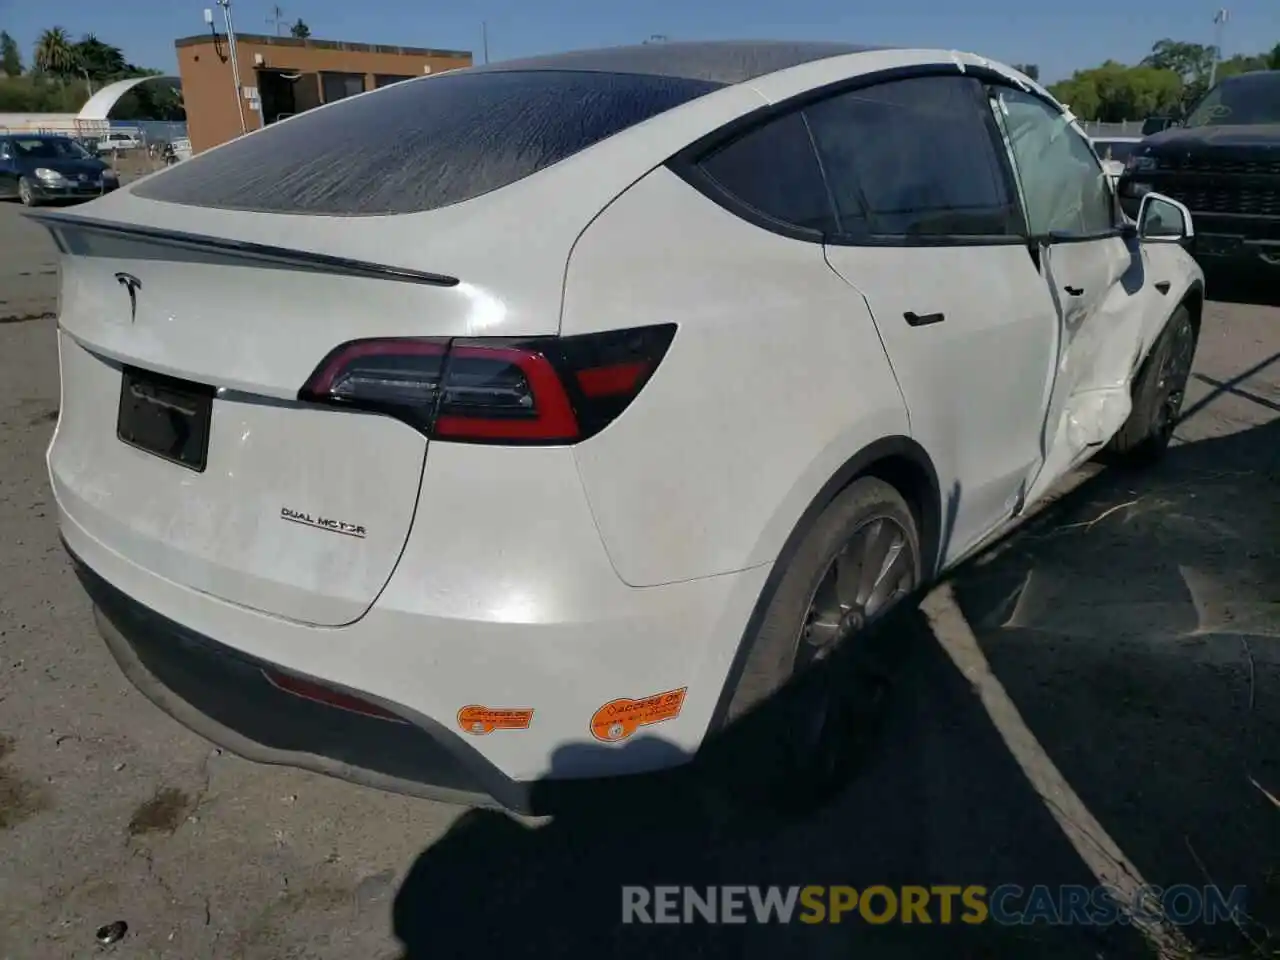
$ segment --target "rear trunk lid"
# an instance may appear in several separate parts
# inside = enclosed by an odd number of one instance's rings
[[[453,237],[417,227],[418,242],[404,242],[402,218],[383,218],[383,243],[375,244],[374,222],[311,217],[305,247],[276,245],[299,238],[302,226],[279,221],[309,219],[187,208],[180,231],[155,214],[126,221],[55,212],[41,216],[62,250],[59,332],[63,394],[59,425],[48,455],[52,484],[66,519],[130,561],[183,585],[232,603],[306,623],[333,627],[352,622],[368,610],[394,570],[414,517],[428,441],[421,433],[389,417],[317,408],[297,401],[298,391],[325,356],[342,341],[380,336],[547,335],[558,331],[560,282],[575,230],[519,259],[506,290],[397,264],[354,259],[352,253],[412,251],[422,261],[437,253],[453,267],[476,266],[475,258],[443,255]],[[208,396],[207,457],[203,467],[155,444],[156,417],[165,447],[183,430],[199,432],[201,392]],[[151,438],[131,435],[129,407],[149,410]],[[491,266],[502,251],[484,247]]]
[[[391,575],[412,523],[427,445],[425,436],[391,418],[314,408],[296,401],[297,391],[329,350],[342,341],[370,335],[458,335],[474,329],[476,292],[447,279],[329,262],[320,273],[315,260],[241,251],[184,237],[50,221],[63,251],[59,338],[63,391],[59,425],[48,458],[60,508],[87,533],[136,564],[193,589],[264,612],[318,625],[341,625],[361,617]],[[186,464],[171,442],[207,429],[207,452],[201,465],[199,436],[188,442]],[[539,332],[554,332],[556,311],[546,313]],[[150,374],[181,379],[177,385]]]

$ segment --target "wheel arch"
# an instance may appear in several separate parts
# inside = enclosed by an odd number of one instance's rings
[[[1197,279],[1190,284],[1179,305],[1186,307],[1190,316],[1197,341],[1201,332],[1203,312],[1205,300],[1205,289],[1203,281]]]
[[[1172,306],[1155,327],[1140,352],[1131,372],[1131,389],[1135,390],[1142,371],[1173,316],[1182,308],[1187,309],[1192,325],[1194,335],[1197,343],[1201,332],[1205,299],[1205,287],[1202,279],[1196,276],[1188,285],[1176,303]]]
[[[934,465],[926,450],[916,441],[906,436],[890,436],[873,442],[848,459],[825,483],[800,516],[785,541],[747,621],[722,687],[707,731],[709,735],[722,728],[727,721],[729,708],[753,650],[753,640],[794,554],[825,508],[856,480],[870,476],[883,480],[895,488],[907,501],[917,522],[926,582],[936,576],[943,547],[943,512],[939,482]]]

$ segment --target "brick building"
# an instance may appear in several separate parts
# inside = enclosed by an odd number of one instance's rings
[[[472,65],[471,52],[363,44],[272,36],[238,34],[236,45],[240,91],[238,95],[226,35],[212,34],[178,39],[175,43],[192,148],[196,153],[239,136],[244,128],[250,131],[319,105],[402,80]]]

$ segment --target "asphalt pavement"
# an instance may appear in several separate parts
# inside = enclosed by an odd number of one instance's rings
[[[864,772],[823,812],[784,820],[741,809],[717,785],[714,765],[630,785],[539,823],[381,793],[308,773],[250,763],[218,750],[159,711],[126,683],[93,628],[89,607],[58,544],[43,456],[57,416],[56,250],[11,204],[0,211],[0,958],[344,958],[531,957],[921,957],[1149,957],[1146,941],[1128,927],[785,926],[620,926],[621,884],[1093,884],[1096,871],[1066,836],[1060,798],[1046,797],[967,668],[959,670],[922,615],[910,610],[887,625],[902,648],[905,665]],[[1040,748],[1083,806],[1149,883],[1249,887],[1249,921],[1186,931],[1205,956],[1272,956],[1280,935],[1280,805],[1280,705],[1280,308],[1257,303],[1262,294],[1223,287],[1208,307],[1186,420],[1167,462],[1145,474],[1090,467],[1056,501],[996,549],[964,568],[949,585],[983,656]],[[94,931],[117,920],[127,925],[117,944],[99,947]]]

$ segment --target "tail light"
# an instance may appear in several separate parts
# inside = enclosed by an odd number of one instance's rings
[[[300,400],[394,416],[433,438],[465,442],[512,444],[570,444],[593,436],[619,416],[641,391],[666,353],[675,333],[675,325],[661,325],[573,337],[514,340],[419,338],[387,338],[352,341],[336,348],[321,362],[299,394]]]

